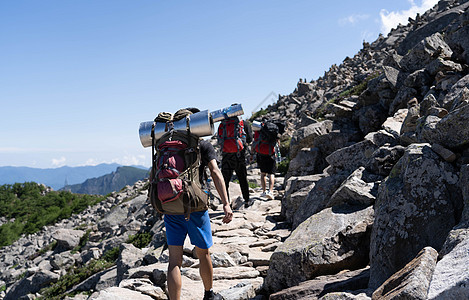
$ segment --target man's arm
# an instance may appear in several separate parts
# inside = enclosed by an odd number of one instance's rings
[[[215,159],[213,159],[208,163],[208,167],[211,173],[211,176],[215,185],[215,187],[220,197],[223,204],[223,208],[225,215],[223,219],[223,223],[229,223],[232,219],[233,215],[228,198],[227,192],[225,187],[225,183],[221,172],[217,164]]]
[[[245,121],[244,122],[244,130],[246,134],[246,142],[248,145],[252,142],[253,138],[252,130],[251,125],[251,123],[247,120]]]

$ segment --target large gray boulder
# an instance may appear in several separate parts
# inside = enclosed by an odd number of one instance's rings
[[[362,134],[367,134],[379,130],[381,126],[387,117],[386,112],[388,110],[379,103],[368,106],[365,106],[358,110],[357,115],[360,130],[361,130]]]
[[[466,102],[467,104],[467,94],[466,90],[469,86],[469,75],[466,75],[458,80],[455,84],[453,84],[446,95],[441,99],[439,104],[443,107],[450,111],[455,109],[462,105]]]
[[[26,277],[19,281],[14,284],[7,292],[3,300],[16,300],[25,295],[29,294],[33,294],[50,285],[53,283],[57,282],[60,276],[57,274],[50,271],[44,270],[40,270],[29,277]]]
[[[447,115],[441,119],[434,117],[433,122],[426,122],[426,126],[423,127],[421,135],[423,140],[427,142],[439,144],[448,148],[453,149],[458,147],[467,146],[469,143],[469,126],[466,125],[469,123],[469,103],[457,109],[452,111]],[[427,117],[428,120],[431,117]]]
[[[366,289],[369,278],[369,267],[357,270],[340,272],[339,274],[319,276],[313,279],[302,282],[299,285],[288,288],[270,295],[269,300],[303,299],[318,299],[322,295],[328,294],[332,292],[347,291]]]
[[[329,200],[326,207],[332,207],[338,205],[344,204],[357,205],[363,205],[367,206],[373,204],[376,198],[376,195],[373,195],[374,183],[368,183],[363,180],[363,173],[366,169],[364,167],[360,167],[351,174],[340,186],[334,193]]]
[[[463,210],[461,219],[461,223],[469,225],[469,164],[468,164],[461,166],[460,173],[460,187],[462,191],[464,204],[463,202],[463,205],[464,209]]]
[[[314,187],[310,190],[306,199],[301,202],[295,211],[290,209],[290,212],[293,216],[293,228],[297,228],[300,224],[311,216],[317,213],[326,208],[330,198],[340,185],[349,175],[347,172],[341,172],[324,177],[320,179],[315,183]]]
[[[365,166],[374,153],[378,148],[372,141],[368,140],[364,140],[350,146],[340,149],[332,153],[326,157],[327,162],[332,166],[336,168],[345,170],[351,172],[362,166]]]
[[[457,189],[458,177],[452,165],[441,160],[437,154],[433,152],[429,144],[412,144],[407,149],[403,156],[394,167],[385,182],[380,185],[378,198],[375,204],[376,214],[371,237],[370,260],[370,287],[376,288],[392,275],[403,267],[415,257],[419,251],[425,247],[430,246],[439,251],[445,240],[448,233],[456,223],[456,209],[462,201],[461,196]]]
[[[292,159],[295,158],[299,150],[303,148],[307,148],[314,147],[314,141],[316,137],[326,134],[331,131],[333,126],[333,122],[329,120],[325,120],[325,121],[314,123],[305,127],[303,127],[297,130],[292,137],[290,148],[290,156]]]
[[[366,208],[353,206],[340,206],[332,208],[328,208],[310,217],[296,228],[283,244],[279,246],[271,256],[269,268],[264,284],[264,288],[272,293],[295,285],[320,275],[333,274],[343,269],[357,269],[367,265],[368,257],[370,227],[373,221],[373,207]]]
[[[111,287],[101,291],[93,293],[88,299],[95,300],[126,300],[130,299],[135,300],[151,300],[155,299],[152,296],[146,295],[140,292],[131,290],[126,288],[116,287]]]
[[[123,243],[120,247],[120,253],[119,257],[116,262],[117,268],[117,280],[118,284],[123,278],[127,270],[141,266],[143,263],[144,254],[141,249],[136,247],[131,244],[127,244]]]
[[[72,288],[67,291],[67,293],[75,293],[81,291],[87,291],[94,290],[98,291],[103,290],[116,285],[117,271],[116,265],[109,268],[94,274],[76,285]]]
[[[119,283],[119,288],[123,288],[134,291],[139,292],[145,295],[151,296],[154,299],[162,300],[164,299],[168,299],[168,297],[165,293],[162,288],[153,284],[152,281],[146,278],[138,278],[136,279],[128,279],[122,280],[120,284]]]
[[[112,208],[112,210],[98,223],[98,227],[99,231],[107,233],[112,233],[118,229],[121,224],[125,221],[128,215],[128,209],[127,207],[123,205],[119,205]]]
[[[469,3],[464,4],[458,8],[460,12],[466,10],[460,17],[460,22],[466,25],[461,27],[455,31],[448,34],[448,43],[452,48],[459,49],[463,52],[460,54],[461,58],[469,65],[469,39],[467,38],[469,35],[469,26],[467,22],[469,19],[469,11],[467,10],[467,6]]]
[[[291,177],[287,179],[285,186],[285,193],[282,202],[281,211],[281,215],[285,217],[289,223],[293,223],[293,217],[298,208],[301,204],[308,196],[309,192],[314,188],[316,182],[325,177],[325,174],[318,174],[316,175],[312,175],[295,177]]]
[[[289,168],[286,177],[287,179],[292,176],[301,176],[315,174],[323,170],[318,170],[318,161],[320,157],[319,149],[314,147],[315,148],[303,148],[299,150],[296,156],[291,160],[289,164]]]
[[[428,299],[469,299],[469,249],[469,230],[465,229],[465,237],[448,253],[439,260],[435,268],[428,292]]]
[[[52,234],[52,238],[56,240],[57,241],[57,245],[60,249],[67,250],[71,250],[79,244],[80,240],[80,239],[85,233],[85,232],[81,230],[65,229],[58,229]]]
[[[392,147],[385,145],[378,149],[373,153],[366,166],[366,169],[375,174],[383,176],[388,176],[392,168],[399,159],[400,159],[404,152],[405,148],[404,146],[397,145]]]
[[[446,43],[442,35],[439,31],[451,22],[454,16],[450,16],[430,23],[420,29],[415,31],[406,38],[400,46],[398,50],[399,55],[400,54],[404,56],[400,62],[401,66],[405,66],[407,70],[414,71],[421,68],[430,62],[432,57],[439,51],[447,55],[443,57],[451,57],[452,51]]]
[[[416,258],[409,262],[405,267],[394,274],[388,279],[373,293],[372,298],[374,300],[408,299],[423,300],[427,299],[427,293],[436,263],[438,254],[434,248],[426,247],[420,251]]]

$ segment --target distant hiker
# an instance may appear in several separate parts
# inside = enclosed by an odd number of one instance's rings
[[[223,177],[217,163],[215,150],[209,142],[201,139],[190,133],[190,127],[186,132],[182,131],[170,130],[159,139],[153,142],[153,148],[152,159],[153,165],[151,175],[150,199],[153,207],[163,214],[169,251],[169,263],[167,277],[167,282],[170,300],[180,299],[182,283],[180,269],[182,264],[184,239],[189,235],[190,241],[195,247],[197,256],[199,260],[199,271],[205,290],[204,299],[213,299],[214,295],[212,288],[213,282],[213,269],[209,249],[213,245],[210,221],[207,204],[208,196],[202,189],[200,172],[207,166],[223,205],[224,214],[223,223],[231,222],[233,215],[228,198]],[[200,112],[195,108],[177,110],[172,119],[168,114],[154,120],[158,122],[166,122],[166,126],[171,126],[173,122],[180,120],[193,113]]]
[[[267,120],[263,120],[260,130],[254,132],[254,141],[252,145],[253,152],[256,152],[257,158],[257,162],[261,172],[261,180],[262,192],[261,196],[269,199],[273,199],[274,175],[277,169],[276,166],[276,155],[278,155],[274,148],[279,147],[279,134],[283,133],[284,127],[282,124]],[[269,178],[269,187],[267,190],[267,182],[266,178],[267,174]]]
[[[221,170],[225,182],[226,190],[229,191],[229,185],[233,172],[235,172],[238,179],[244,200],[246,205],[249,200],[249,187],[247,179],[246,160],[246,150],[251,142],[252,140],[252,131],[248,122],[241,119],[237,116],[222,120],[218,128],[218,132],[217,136],[219,145],[222,153],[222,159]]]

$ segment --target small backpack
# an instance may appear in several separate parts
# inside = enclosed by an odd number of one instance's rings
[[[233,118],[223,119],[218,128],[218,143],[223,153],[234,153],[239,152],[244,149],[244,141],[246,137],[244,130],[244,125],[243,120],[239,120],[238,117],[231,117]]]
[[[208,196],[203,190],[199,178],[200,155],[198,143],[198,137],[190,133],[188,128],[186,132],[176,131],[172,129],[166,133],[156,142],[153,137],[152,156],[152,170],[150,174],[150,182],[149,195],[152,206],[159,212],[163,214],[184,214],[188,220],[190,217],[190,213],[196,211],[202,211],[208,209]]]
[[[260,131],[256,132],[254,146],[254,150],[258,153],[265,155],[273,155],[275,152],[275,146],[277,142],[279,131],[278,126],[274,123],[270,121],[267,121],[262,124]]]

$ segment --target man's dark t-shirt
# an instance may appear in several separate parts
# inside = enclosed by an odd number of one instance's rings
[[[203,184],[204,179],[206,179],[205,172],[205,168],[211,160],[216,159],[216,154],[215,150],[210,142],[206,140],[200,140],[199,145],[200,152],[201,156],[201,164],[199,168],[199,178],[201,183]]]

